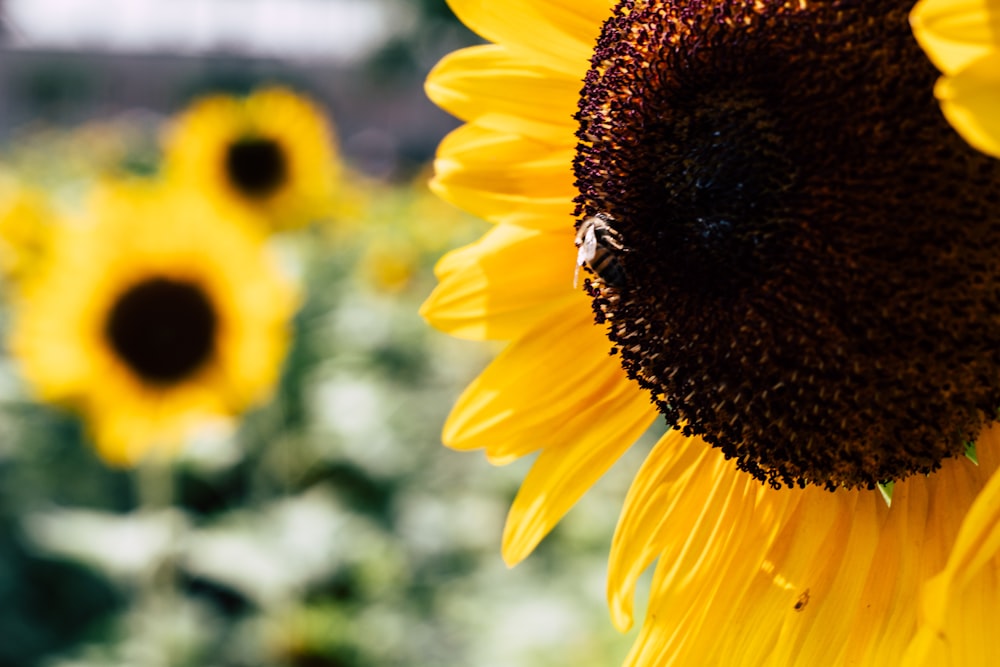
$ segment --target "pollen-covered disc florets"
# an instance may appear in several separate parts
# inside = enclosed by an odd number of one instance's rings
[[[648,389],[667,420],[719,447],[743,469],[772,484],[862,487],[936,469],[944,458],[961,454],[1000,407],[1000,164],[968,147],[943,120],[931,93],[937,73],[919,50],[907,23],[910,0],[818,1],[622,0],[605,25],[581,94],[577,159],[579,221],[603,214],[622,246],[616,258],[628,280],[611,287],[594,274],[589,282],[597,314],[630,376]]]

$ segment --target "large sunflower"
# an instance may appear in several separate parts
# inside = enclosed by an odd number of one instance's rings
[[[26,376],[42,399],[71,407],[84,414],[102,457],[110,463],[128,465],[136,462],[149,450],[174,451],[204,419],[230,416],[263,399],[275,383],[286,349],[290,317],[296,304],[295,291],[267,255],[260,236],[238,210],[225,215],[199,198],[146,186],[112,186],[95,197],[86,220],[61,225],[43,274],[26,284],[17,304],[11,347]]]
[[[320,109],[311,101],[284,88],[273,87],[261,89],[245,97],[213,95],[198,100],[176,119],[165,136],[164,157],[168,177],[228,203],[238,203],[262,213],[275,228],[295,228],[328,216],[331,210],[339,167],[332,132]]]
[[[483,450],[495,464],[538,453],[507,518],[502,553],[510,565],[526,557],[578,499],[658,417],[675,427],[653,448],[627,496],[611,551],[608,592],[614,623],[625,630],[633,621],[633,591],[640,574],[657,560],[646,617],[627,665],[986,665],[997,652],[992,630],[1000,619],[1000,489],[997,410],[1000,405],[1000,163],[970,148],[943,119],[932,94],[937,74],[910,32],[907,0],[847,3],[830,0],[512,0],[506,3],[450,0],[458,17],[492,43],[446,56],[427,79],[429,97],[467,123],[441,142],[432,187],[444,198],[497,224],[478,242],[447,255],[438,265],[439,284],[422,311],[432,324],[459,337],[508,341],[507,347],[459,399],[443,431],[447,446]]]

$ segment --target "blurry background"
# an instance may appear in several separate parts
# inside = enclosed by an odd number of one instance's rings
[[[425,185],[436,144],[457,122],[425,100],[421,85],[429,68],[448,51],[478,42],[438,0],[0,0],[0,169],[59,196],[87,187],[108,151],[135,172],[156,168],[158,136],[167,120],[204,93],[244,94],[262,85],[281,84],[308,96],[325,109],[337,133],[344,171],[335,217],[274,241],[304,285],[305,300],[294,321],[294,340],[274,400],[243,417],[236,431],[193,443],[168,469],[121,470],[100,461],[76,415],[34,402],[13,361],[0,359],[0,666],[84,667],[93,666],[513,667],[619,665],[631,640],[612,631],[604,600],[606,557],[618,510],[638,459],[626,456],[527,562],[508,572],[498,555],[503,519],[530,461],[492,469],[479,454],[454,453],[439,445],[440,428],[454,399],[497,350],[434,333],[416,313],[434,283],[432,265],[444,252],[473,240],[488,227],[432,197]]]

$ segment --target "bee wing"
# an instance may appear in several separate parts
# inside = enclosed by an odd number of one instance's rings
[[[578,247],[578,251],[574,273],[573,285],[574,289],[578,288],[579,284],[578,278],[581,267],[592,261],[596,254],[597,250],[597,239],[594,224],[586,224],[582,241]]]

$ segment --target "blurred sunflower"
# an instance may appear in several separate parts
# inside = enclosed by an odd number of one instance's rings
[[[16,307],[11,347],[24,373],[42,399],[74,408],[84,415],[103,459],[112,464],[131,465],[153,448],[169,454],[206,419],[231,416],[264,399],[276,382],[287,344],[289,321],[296,304],[295,292],[266,254],[262,238],[238,210],[221,217],[218,209],[193,196],[136,185],[107,187],[93,199],[87,220],[61,225],[44,273],[27,285]]]
[[[1000,607],[1000,485],[997,417],[1000,404],[1000,262],[1000,163],[971,149],[942,118],[932,94],[936,73],[909,30],[910,1],[881,0],[862,3],[711,0],[515,0],[499,4],[451,0],[455,14],[492,44],[461,50],[443,59],[427,79],[428,96],[467,123],[441,142],[432,186],[441,197],[496,224],[479,242],[446,255],[436,267],[440,283],[422,309],[430,323],[458,337],[509,341],[508,346],[460,397],[443,430],[447,446],[482,450],[497,465],[538,453],[509,513],[502,550],[509,565],[524,559],[588,489],[660,414],[672,428],[650,452],[628,495],[611,549],[608,592],[614,623],[623,630],[632,625],[634,588],[642,572],[658,559],[644,623],[626,665],[705,665],[990,664]]]
[[[339,165],[330,128],[320,109],[309,100],[283,88],[264,88],[243,98],[216,94],[200,99],[176,119],[165,137],[164,158],[167,176],[187,186],[199,189],[225,202],[248,206],[263,214],[273,227],[283,229],[300,227],[329,215],[334,205],[333,200]]]
[[[1000,3],[996,0],[975,0],[959,2],[952,0],[921,0],[914,9],[911,18],[915,36],[944,75],[934,89],[948,120],[972,146],[1000,158]]]
[[[0,273],[7,282],[15,283],[33,274],[46,253],[51,231],[49,226],[52,215],[44,196],[41,192],[23,184],[14,175],[0,174]]]

